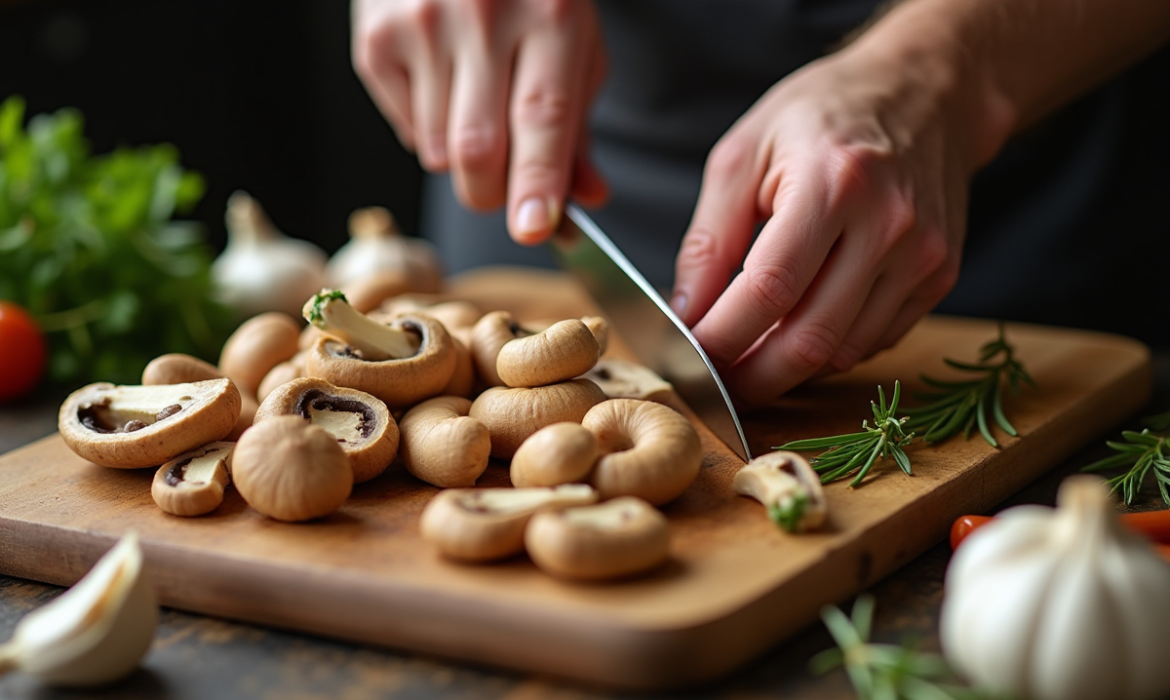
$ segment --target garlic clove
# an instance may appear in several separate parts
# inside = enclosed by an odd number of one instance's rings
[[[149,649],[157,627],[158,607],[154,592],[146,576],[143,557],[137,535],[131,531],[109,550],[77,584],[49,603],[24,617],[17,626],[13,638],[0,649],[0,674],[16,668],[54,686],[92,686],[114,681],[132,672]]]

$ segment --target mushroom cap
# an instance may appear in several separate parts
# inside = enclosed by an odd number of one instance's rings
[[[798,453],[787,451],[774,451],[756,457],[738,471],[732,481],[732,489],[737,493],[754,498],[767,507],[788,505],[800,497],[806,500],[794,524],[793,531],[799,532],[820,527],[827,516],[827,502],[819,476],[808,461]]]
[[[503,459],[510,459],[525,440],[539,429],[557,422],[580,422],[591,408],[605,399],[604,394],[593,382],[582,378],[541,387],[525,388],[493,387],[480,394],[473,403],[469,415],[481,421],[491,433],[492,456]]]
[[[551,488],[514,489],[510,488],[475,489],[448,489],[440,492],[425,506],[420,522],[420,531],[424,539],[446,556],[465,561],[491,561],[518,554],[524,549],[524,531],[531,517],[538,512],[588,504],[596,501],[596,492],[587,485],[574,484]]]
[[[255,395],[264,376],[277,364],[294,356],[298,352],[301,329],[301,324],[291,316],[282,312],[266,312],[246,320],[229,336],[221,352],[218,366],[221,373],[235,381],[241,392]]]
[[[437,319],[444,324],[448,332],[463,328],[470,329],[484,315],[484,311],[477,305],[469,300],[452,298],[445,295],[413,293],[398,295],[383,302],[372,315],[391,317],[402,313],[413,312],[422,313]]]
[[[497,374],[505,385],[513,387],[531,387],[547,385],[581,376],[595,365],[600,355],[600,347],[592,331],[581,320],[569,319],[556,323],[537,334],[513,339],[505,343],[498,352],[496,364]]]
[[[451,379],[457,364],[456,350],[451,338],[439,321],[421,314],[406,314],[395,318],[387,325],[417,333],[421,336],[421,343],[417,354],[407,358],[369,361],[360,358],[345,344],[329,336],[319,337],[306,355],[306,375],[320,377],[337,386],[359,389],[380,399],[391,409],[402,408],[439,394]]]
[[[224,376],[217,367],[199,358],[183,353],[168,353],[155,358],[149,362],[143,370],[141,385],[162,385],[194,382],[220,378]]]
[[[552,486],[569,483],[586,481],[600,453],[596,436],[577,422],[561,422],[546,426],[535,432],[520,445],[513,456],[510,467],[511,483],[516,487]]]
[[[499,310],[484,314],[472,328],[470,348],[478,375],[485,385],[489,387],[505,385],[497,371],[497,358],[502,347],[510,340],[529,334],[513,317],[510,312]]]
[[[257,424],[242,435],[233,454],[232,473],[237,489],[248,504],[262,514],[283,521],[303,521],[327,515],[341,506],[352,491],[353,474],[348,457],[331,434],[297,416],[277,416]]]
[[[353,389],[335,386],[324,379],[301,376],[274,389],[256,411],[254,423],[258,424],[282,415],[296,415],[326,430],[337,442],[350,460],[354,484],[367,481],[381,474],[393,461],[399,449],[400,430],[384,403],[368,393]]]
[[[402,433],[401,450],[402,459],[408,471],[417,478],[439,487],[470,487],[488,467],[491,448],[491,439],[487,428],[479,421],[467,415],[473,402],[463,397],[453,396],[440,396],[422,402],[408,410],[401,420],[400,428]]]
[[[643,500],[633,497],[621,497],[595,505],[570,508],[555,512],[543,512],[533,516],[526,530],[525,545],[531,558],[541,570],[562,578],[586,580],[600,580],[628,576],[646,571],[663,563],[669,556],[669,526],[665,517]]]
[[[470,351],[465,343],[452,332],[450,336],[455,350],[456,360],[455,369],[450,380],[440,394],[444,395],[470,397],[475,391],[478,379]]]
[[[158,466],[185,452],[222,439],[232,431],[241,413],[241,394],[230,379],[221,378],[197,382],[155,386],[115,385],[103,382],[87,385],[72,393],[61,406],[58,418],[59,431],[66,444],[79,456],[99,465],[118,468],[137,468]]]
[[[351,306],[360,313],[368,313],[377,309],[386,300],[411,291],[412,287],[410,274],[405,270],[396,269],[380,271],[343,284],[341,288]]]
[[[225,490],[230,481],[230,466],[232,453],[236,445],[232,442],[215,442],[183,454],[165,463],[156,471],[151,490],[152,498],[163,511],[177,516],[198,516],[212,511],[222,503]]]
[[[302,350],[291,358],[275,365],[265,376],[257,389],[257,400],[262,401],[274,390],[281,385],[294,379],[304,376],[306,351]]]
[[[599,346],[600,354],[604,355],[608,348],[609,332],[609,324],[606,318],[599,316],[585,316],[580,319],[589,329],[593,334]]]
[[[629,399],[611,399],[595,405],[582,419],[582,424],[596,435],[603,454],[594,469],[591,480],[603,499],[626,495],[639,497],[655,505],[661,505],[681,495],[698,475],[703,456],[699,436],[687,419],[672,408],[652,402]]]

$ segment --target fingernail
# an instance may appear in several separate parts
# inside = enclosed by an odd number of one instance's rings
[[[537,239],[550,232],[557,222],[559,217],[557,209],[551,201],[536,197],[532,197],[523,201],[517,210],[515,236],[522,242],[528,239]]]
[[[670,301],[670,305],[675,314],[683,319],[687,308],[687,297],[685,293],[679,291],[674,293]]]

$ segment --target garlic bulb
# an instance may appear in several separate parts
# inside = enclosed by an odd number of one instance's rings
[[[144,570],[142,553],[136,535],[130,532],[105,554],[77,584],[49,603],[25,616],[19,623],[11,640],[0,648],[0,674],[17,669],[53,685],[78,686],[98,685],[119,679],[134,670],[151,645],[158,622],[158,605]]]
[[[225,220],[229,235],[226,249],[213,263],[212,272],[221,301],[234,308],[242,319],[270,311],[280,311],[298,318],[303,303],[324,286],[324,270],[327,259],[325,252],[313,243],[288,237],[276,229],[258,202],[244,192],[236,191],[229,199]]]
[[[383,207],[369,207],[354,211],[349,218],[350,240],[331,257],[326,268],[326,281],[329,286],[342,289],[377,275],[394,274],[402,277],[410,291],[421,293],[435,293],[441,291],[443,272],[433,245],[423,239],[411,238],[401,233],[391,213]]]
[[[1058,494],[1058,509],[1027,505],[1010,509],[966,539],[949,564],[940,623],[943,652],[954,668],[982,687],[1024,700],[1139,700],[1163,697],[1170,692],[1170,665],[1163,659],[1170,637],[1170,565],[1157,556],[1147,542],[1124,529],[1115,515],[1107,486],[1097,477],[1078,475],[1064,480]]]

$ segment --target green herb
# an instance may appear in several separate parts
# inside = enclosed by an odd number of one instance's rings
[[[786,532],[797,532],[800,528],[800,521],[806,511],[809,501],[808,493],[801,491],[794,496],[783,501],[769,506],[767,512],[769,519]]]
[[[306,319],[310,324],[320,327],[324,327],[324,312],[323,307],[327,302],[337,300],[347,303],[349,303],[344,293],[339,290],[325,290],[317,294],[305,305],[310,309]]]
[[[849,486],[857,486],[866,476],[878,457],[892,458],[906,474],[911,474],[911,464],[902,446],[909,444],[913,438],[913,433],[904,432],[905,419],[896,417],[900,394],[900,383],[895,382],[892,400],[887,404],[882,386],[878,386],[879,402],[871,402],[874,425],[869,427],[868,421],[863,421],[861,432],[789,442],[773,449],[801,451],[826,450],[809,461],[820,476],[823,484],[857,473]]]
[[[1118,454],[1094,462],[1082,468],[1083,472],[1095,472],[1127,467],[1127,471],[1106,480],[1113,490],[1121,490],[1126,504],[1132,504],[1146,479],[1152,473],[1155,478],[1164,502],[1170,505],[1170,445],[1166,445],[1170,430],[1170,412],[1145,417],[1142,422],[1146,427],[1140,431],[1122,431],[1123,441],[1106,441],[1107,445]]]
[[[999,447],[989,428],[989,414],[1004,432],[1013,437],[1018,434],[1004,413],[1002,403],[1004,384],[1015,395],[1019,395],[1022,384],[1036,385],[1014,354],[1014,349],[1005,339],[1004,326],[1001,321],[997,338],[983,345],[980,350],[978,363],[972,364],[944,358],[945,363],[955,369],[981,376],[966,381],[942,381],[922,374],[921,380],[938,391],[915,396],[929,404],[903,411],[909,418],[906,428],[920,432],[925,442],[940,442],[962,431],[967,439],[976,427],[989,445]]]
[[[821,674],[843,666],[860,700],[973,700],[983,697],[978,691],[958,685],[943,658],[939,655],[917,651],[912,644],[894,645],[870,643],[874,602],[870,595],[862,595],[854,602],[851,620],[838,608],[829,605],[822,610],[822,619],[838,647],[819,653],[808,664],[814,673]]]
[[[177,151],[167,144],[115,151],[107,155],[91,156],[80,113],[69,109],[32,117],[24,130],[24,102],[15,96],[0,103],[0,297],[20,303],[34,315],[50,341],[50,375],[55,381],[72,384],[97,380],[136,384],[147,361],[166,352],[183,352],[214,361],[233,322],[229,311],[212,301],[211,254],[200,230],[191,223],[170,220],[176,213],[189,212],[204,193],[202,178],[179,167]]]

